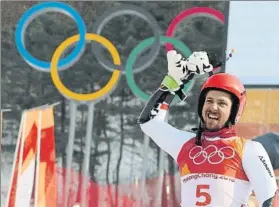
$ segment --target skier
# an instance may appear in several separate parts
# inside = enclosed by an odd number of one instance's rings
[[[267,133],[261,136],[259,136],[253,139],[253,140],[262,144],[266,151],[271,161],[272,167],[273,167],[277,182],[277,187],[278,187],[277,191],[279,191],[279,133],[273,132],[269,132],[271,133]],[[275,199],[278,204],[275,206],[279,206],[279,193],[278,192],[276,199]]]
[[[274,132],[270,132],[260,136],[259,136],[253,139],[253,140],[258,142],[261,143],[267,152],[271,161],[271,163],[275,172],[275,174],[277,173],[279,177],[279,133]],[[278,184],[279,186],[279,181]]]
[[[194,207],[198,206],[213,207],[246,207],[252,190],[254,191],[261,207],[279,207],[274,202],[276,190],[276,181],[270,160],[264,148],[260,143],[238,137],[235,133],[234,126],[239,120],[245,106],[246,98],[245,89],[241,82],[234,76],[226,73],[212,74],[213,64],[206,52],[195,52],[187,59],[184,58],[174,50],[167,52],[168,68],[168,73],[164,78],[160,86],[153,94],[147,103],[139,116],[138,121],[143,132],[153,139],[158,146],[175,159],[179,167],[181,180],[181,207]],[[183,85],[195,77],[195,75],[202,75],[210,72],[211,75],[202,86],[198,101],[198,114],[201,121],[196,133],[183,131],[175,128],[165,121],[166,116],[171,103],[175,95],[179,96],[181,100],[185,100],[188,96],[182,92]]]

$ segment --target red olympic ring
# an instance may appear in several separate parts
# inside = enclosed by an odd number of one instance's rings
[[[197,7],[193,8],[187,9],[178,14],[172,21],[167,29],[166,34],[167,37],[173,37],[176,27],[181,21],[195,14],[206,14],[213,17],[217,18],[220,22],[224,24],[225,22],[225,18],[223,14],[219,11],[211,8],[205,7]],[[172,50],[173,48],[173,47],[171,43],[166,43],[165,45],[166,51]],[[218,68],[214,68],[215,71]]]

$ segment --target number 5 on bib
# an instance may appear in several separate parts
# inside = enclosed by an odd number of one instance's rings
[[[210,204],[211,202],[211,197],[209,193],[208,194],[209,186],[210,185],[197,185],[196,192],[196,198],[201,198],[205,201],[202,202],[198,201],[196,202],[196,206],[206,206]]]

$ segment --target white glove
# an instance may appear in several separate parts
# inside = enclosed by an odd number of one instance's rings
[[[181,64],[181,61],[186,60],[181,56],[183,55],[179,54],[174,50],[171,50],[167,52],[168,70],[168,75],[172,77],[175,80],[178,85],[180,85],[182,84],[182,80],[187,74],[186,68]]]
[[[213,66],[210,64],[208,54],[207,56],[207,52],[202,51],[200,52],[193,52],[190,56],[186,61],[186,67],[189,72],[193,72],[198,75],[202,75],[206,73],[210,72],[213,70]]]
[[[203,52],[193,52],[187,59],[183,58],[181,54],[178,54],[175,50],[171,50],[167,52],[168,68],[168,75],[169,75],[176,81],[178,85],[182,85],[182,80],[187,79],[188,76],[193,73],[198,75],[202,75],[206,73],[210,72],[213,70],[213,66],[209,63],[209,59],[207,53],[202,51]]]

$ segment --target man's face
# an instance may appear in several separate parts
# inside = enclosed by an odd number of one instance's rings
[[[207,93],[205,101],[202,112],[202,114],[204,121],[206,129],[210,131],[216,131],[224,127],[224,126],[226,122],[229,118],[231,112],[232,102],[231,95],[227,93],[220,91],[214,90],[212,90]]]

